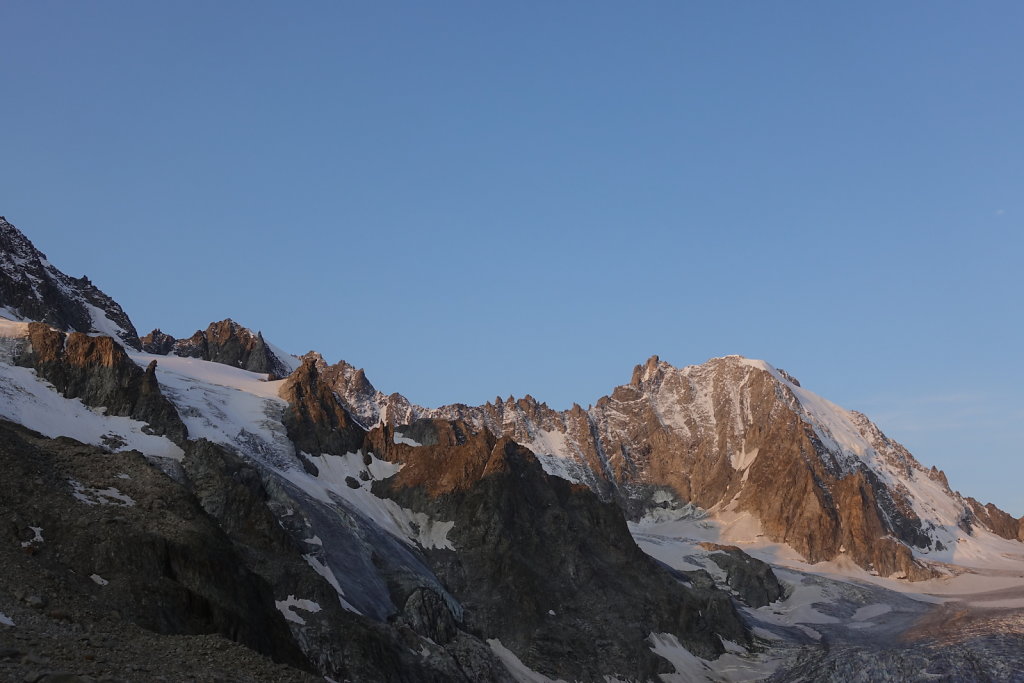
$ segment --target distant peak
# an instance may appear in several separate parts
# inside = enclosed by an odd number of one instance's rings
[[[663,364],[658,355],[651,355],[643,365],[638,365],[634,367],[633,373],[630,384],[633,386],[639,386],[643,383],[653,380],[663,374],[662,369]]]

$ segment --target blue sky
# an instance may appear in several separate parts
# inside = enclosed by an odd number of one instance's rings
[[[923,461],[946,469],[953,487],[1024,515],[1024,373],[1021,369],[1024,140],[1024,6],[1017,2],[739,2],[149,3],[7,2],[2,5],[0,212],[26,232],[64,271],[88,275],[125,307],[143,333],[156,326],[178,336],[230,316],[296,353],[312,348],[363,367],[377,387],[428,405],[530,393],[556,407],[593,403],[653,353],[679,366],[734,352],[770,361],[836,403],[868,413]]]

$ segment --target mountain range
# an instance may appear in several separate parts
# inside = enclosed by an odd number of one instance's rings
[[[427,408],[376,390],[364,371],[344,361],[332,365],[316,352],[294,356],[229,318],[180,339],[157,329],[141,337],[124,310],[90,281],[64,275],[13,225],[0,219],[0,567],[0,676],[12,680],[646,681],[835,680],[1024,680],[1024,521],[952,489],[943,472],[923,464],[862,414],[839,407],[766,362],[731,355],[678,369],[652,356],[593,406],[557,411],[529,396]]]

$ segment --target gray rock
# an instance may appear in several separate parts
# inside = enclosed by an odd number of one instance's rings
[[[708,557],[726,572],[726,583],[738,593],[741,600],[751,607],[762,607],[784,597],[785,589],[768,564],[751,556],[735,546],[725,546],[714,544],[702,544],[713,551]]]

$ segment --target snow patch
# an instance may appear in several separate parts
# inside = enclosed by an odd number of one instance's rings
[[[161,457],[181,460],[184,454],[180,448],[165,437],[145,433],[147,424],[127,417],[107,416],[100,410],[93,410],[83,404],[80,399],[68,399],[57,392],[51,384],[39,378],[34,370],[0,363],[0,417],[22,425],[51,438],[66,436],[88,444],[108,448],[111,442],[119,444],[114,451],[137,450],[150,457]]]
[[[405,436],[402,432],[398,431],[394,431],[394,437],[393,442],[396,444],[402,444],[411,446],[415,447],[419,447],[423,445],[423,444]]]
[[[703,681],[712,680],[713,671],[707,662],[686,650],[675,635],[668,633],[652,633],[648,637],[651,651],[670,662],[676,670],[673,674],[661,674],[661,679],[667,683],[692,683],[696,681]]]
[[[424,548],[454,549],[447,536],[454,526],[454,521],[433,520],[428,515],[403,508],[394,501],[374,495],[366,479],[375,480],[385,479],[397,473],[402,466],[369,456],[370,464],[364,464],[364,456],[360,453],[351,453],[341,456],[326,454],[319,456],[302,455],[317,468],[318,473],[315,477],[304,471],[296,469],[280,470],[281,475],[314,498],[326,503],[332,503],[339,498],[347,502],[367,518],[389,533],[409,544],[417,544]],[[358,483],[357,489],[351,486],[350,481]]]
[[[495,655],[502,663],[511,676],[519,683],[567,683],[562,679],[552,679],[528,667],[520,660],[516,654],[506,648],[499,639],[487,639],[487,643]]]
[[[89,578],[95,583],[100,586],[105,586],[109,584],[109,581],[105,579],[101,576],[97,574],[92,574]]]
[[[302,361],[294,355],[287,352],[275,345],[268,342],[264,338],[264,342],[267,348],[285,365],[289,372],[293,372],[301,366]]]
[[[132,498],[113,487],[109,487],[105,489],[90,488],[85,486],[76,480],[70,479],[67,481],[72,487],[72,496],[76,499],[88,505],[112,505],[126,507],[133,507],[136,503]]]
[[[4,613],[0,612],[0,625],[2,625],[10,627],[14,627],[15,625],[14,621]]]
[[[293,595],[289,595],[287,599],[282,601],[275,601],[275,606],[282,614],[286,620],[301,625],[305,625],[305,619],[292,610],[299,609],[311,613],[316,613],[321,611],[320,605],[314,601],[306,599],[297,599]]]
[[[303,559],[322,577],[332,586],[338,595],[340,603],[344,609],[354,613],[361,614],[359,610],[346,600],[344,596],[344,592],[330,567],[315,556],[307,554],[303,555]]]
[[[284,381],[267,381],[266,375],[198,359],[130,353],[131,358],[143,368],[153,360],[157,361],[156,375],[164,394],[177,407],[191,439],[205,438],[213,442],[228,446],[260,462],[274,466],[280,466],[294,461],[294,449],[280,420],[287,403],[277,395]]]
[[[28,541],[24,541],[21,543],[21,547],[26,548],[37,544],[41,544],[45,541],[42,534],[43,528],[41,527],[33,527],[29,527],[34,533],[34,537]]]
[[[123,336],[127,334],[126,330],[110,319],[105,311],[83,300],[81,302],[90,316],[92,325],[92,335],[109,336],[119,345],[124,346]]]

